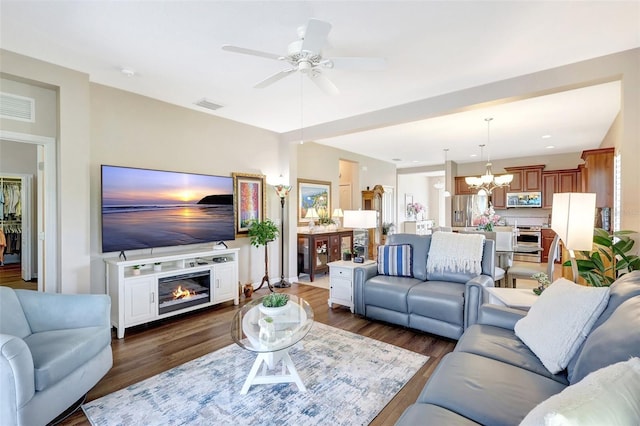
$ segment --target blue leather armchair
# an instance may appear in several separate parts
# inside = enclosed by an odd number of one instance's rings
[[[400,325],[454,339],[458,339],[469,324],[475,323],[479,307],[483,302],[483,287],[494,287],[495,259],[495,241],[489,240],[484,241],[482,261],[482,274],[477,274],[447,271],[440,273],[427,271],[427,261],[432,237],[409,234],[395,234],[388,237],[387,244],[410,244],[413,250],[412,265],[412,277],[403,277],[378,275],[377,264],[356,268],[354,282],[354,297],[355,313],[370,318]]]
[[[110,298],[105,295],[76,295],[54,294],[0,287],[0,422],[3,426],[14,425],[46,425],[84,396],[109,370],[112,364],[110,312]]]

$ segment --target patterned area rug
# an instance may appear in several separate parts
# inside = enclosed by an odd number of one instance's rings
[[[366,425],[374,418],[428,359],[426,356],[316,322],[302,344],[290,350],[291,357],[308,391],[300,393],[294,383],[251,386],[247,395],[240,395],[240,390],[257,355],[234,344],[83,405],[83,409],[92,425],[201,425],[224,424],[249,425],[312,425],[316,424],[349,425]]]

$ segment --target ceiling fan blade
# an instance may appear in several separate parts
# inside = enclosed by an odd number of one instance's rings
[[[278,55],[267,52],[260,51],[251,49],[245,48],[229,45],[223,45],[222,48],[223,50],[231,52],[255,56],[278,60],[283,60],[282,55]]]
[[[293,72],[297,71],[294,67],[290,69],[281,71],[272,75],[261,81],[255,85],[254,84],[254,88],[264,88],[276,82],[285,77]]]
[[[375,71],[383,70],[387,68],[387,62],[385,58],[369,57],[337,57],[328,59],[328,60],[334,64],[332,68],[349,69]]]
[[[339,91],[337,87],[326,77],[318,70],[314,70],[312,73],[308,73],[309,78],[326,94],[332,96],[338,95]]]
[[[330,23],[314,19],[310,19],[307,24],[301,47],[301,51],[307,51],[317,53],[319,53],[325,45],[327,41],[327,37],[332,27]]]

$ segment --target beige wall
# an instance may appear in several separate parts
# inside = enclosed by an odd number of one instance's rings
[[[0,128],[7,131],[43,136],[56,137],[57,133],[57,114],[52,114],[51,111],[57,111],[57,94],[55,88],[38,86],[37,83],[28,83],[21,81],[15,81],[16,77],[11,78],[7,76],[3,76],[0,80],[0,92],[17,95],[33,99],[35,108],[34,117],[34,122],[29,122],[3,118],[0,118]]]
[[[228,176],[235,172],[267,175],[267,182],[272,184],[281,173],[278,169],[278,159],[282,155],[277,135],[271,132],[173,105],[124,91],[96,84],[91,84],[91,152],[89,166],[91,181],[91,226],[92,292],[104,292],[104,257],[113,257],[115,253],[102,254],[100,228],[100,165],[104,164]],[[240,282],[259,282],[264,274],[264,249],[251,248],[246,237],[227,242],[230,247],[240,248]],[[278,220],[280,216],[280,204],[273,190],[267,186],[264,191],[268,201],[266,216]],[[270,272],[273,277],[279,276],[279,244],[270,244]],[[176,247],[155,249],[154,253],[176,250]],[[149,254],[149,250],[138,250],[130,252]]]
[[[36,87],[46,87],[58,92],[57,110],[47,113],[56,115],[57,126],[55,135],[57,160],[57,198],[53,207],[58,213],[56,234],[57,238],[57,259],[45,259],[44,262],[57,262],[57,277],[47,277],[47,282],[55,285],[55,289],[46,289],[67,293],[87,293],[90,289],[90,267],[89,184],[88,173],[90,142],[89,121],[89,78],[86,74],[6,51],[0,49],[0,71],[3,77],[10,80],[17,80]]]

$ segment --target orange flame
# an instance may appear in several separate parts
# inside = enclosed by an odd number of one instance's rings
[[[195,291],[190,291],[179,286],[177,289],[173,290],[172,294],[174,299],[182,299],[191,297],[191,296],[196,294]]]

